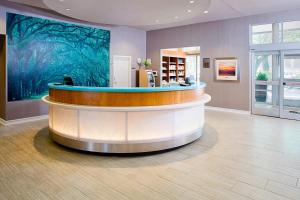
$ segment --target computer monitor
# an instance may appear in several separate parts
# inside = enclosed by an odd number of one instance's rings
[[[74,84],[72,78],[70,76],[66,76],[65,74],[63,81],[63,84],[66,85],[68,85],[73,86]]]

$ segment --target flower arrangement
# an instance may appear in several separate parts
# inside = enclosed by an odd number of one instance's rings
[[[140,69],[143,65],[142,60],[141,58],[137,58],[137,64],[139,67]]]

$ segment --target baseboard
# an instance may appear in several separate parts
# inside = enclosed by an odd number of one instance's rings
[[[240,114],[245,114],[250,115],[251,113],[252,112],[248,111],[233,109],[223,108],[219,107],[205,106],[205,109],[208,110],[223,112],[226,112]]]
[[[13,125],[20,124],[24,123],[37,121],[40,120],[48,119],[48,115],[42,115],[40,116],[32,117],[19,119],[13,120],[5,120],[1,118],[0,119],[0,124],[5,125],[3,126]]]
[[[5,125],[6,121],[4,119],[0,118],[0,123],[1,125]]]

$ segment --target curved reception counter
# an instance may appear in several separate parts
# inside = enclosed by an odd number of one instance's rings
[[[201,137],[204,123],[204,104],[210,101],[210,96],[204,93],[205,84],[202,83],[196,86],[182,87],[131,88],[110,88],[67,86],[61,85],[49,84],[49,95],[42,99],[49,104],[49,122],[50,136],[55,142],[68,147],[86,151],[108,153],[136,153],[156,151],[178,147],[192,142]]]

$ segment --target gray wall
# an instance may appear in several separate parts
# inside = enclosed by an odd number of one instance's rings
[[[41,17],[45,17],[64,21],[89,25],[100,28],[106,29],[111,31],[111,44],[110,48],[111,60],[113,55],[132,56],[132,69],[137,68],[137,64],[135,62],[138,57],[142,58],[146,57],[146,31],[136,29],[127,27],[117,26],[112,26],[97,24],[88,23],[81,21],[65,17],[53,12],[20,5],[12,3],[5,2],[5,3],[0,2],[0,34],[6,34],[6,27],[6,12],[10,12],[33,16]],[[6,102],[6,114],[4,118],[6,120],[11,120],[15,119],[31,117],[48,114],[48,108],[46,104],[38,100],[32,101],[26,101]],[[132,85],[135,86],[135,70],[132,70]],[[2,80],[0,84],[4,82]],[[111,69],[112,72],[112,66]]]
[[[208,86],[207,87],[206,92],[212,96],[212,101],[208,104],[211,106],[234,109],[244,110],[248,111],[250,108],[250,83],[249,50],[249,24],[255,24],[270,23],[285,20],[300,20],[300,9],[296,10],[254,16],[206,23],[202,23],[166,29],[151,31],[147,32],[147,57],[152,58],[154,68],[159,71],[160,63],[160,49],[169,48],[173,48],[193,46],[201,46],[201,58],[208,57],[212,59],[219,57],[236,57],[239,59],[240,73],[240,82],[235,82],[215,81],[214,76],[213,61],[211,61],[211,69],[205,69],[201,68],[201,81],[206,82]]]
[[[113,27],[111,33],[111,55],[120,55],[131,56],[132,69],[131,78],[131,83],[134,88],[136,85],[136,69],[138,69],[138,66],[136,62],[137,58],[145,58],[146,56],[146,32],[144,31],[139,30],[126,27],[122,26],[117,26],[119,27]],[[113,73],[111,73],[111,79],[112,81],[112,77]]]

